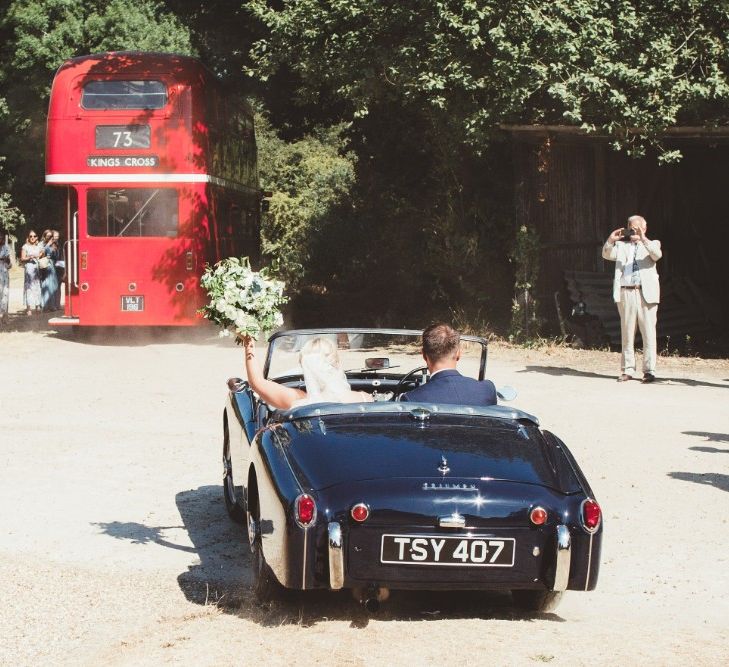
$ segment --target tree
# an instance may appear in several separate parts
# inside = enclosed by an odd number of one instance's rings
[[[729,28],[729,10],[725,3],[708,3],[697,0],[650,0],[638,3],[631,0],[536,0],[525,4],[498,0],[425,0],[403,3],[374,0],[342,0],[326,3],[310,0],[270,4],[264,0],[253,0],[250,7],[270,29],[270,36],[258,42],[254,52],[264,76],[289,66],[301,76],[301,99],[319,98],[326,87],[348,102],[348,120],[365,116],[373,105],[395,94],[438,117],[441,125],[458,126],[460,139],[481,151],[502,123],[559,123],[579,126],[589,132],[609,135],[617,147],[641,156],[648,145],[662,146],[659,136],[671,124],[702,121],[720,123],[729,120],[726,104],[729,99],[727,35]],[[679,154],[663,151],[660,159],[674,160]]]
[[[13,207],[10,195],[7,193],[0,193],[0,229],[8,232],[12,232],[19,226],[25,223],[24,217],[17,207]],[[2,242],[1,237],[0,242]]]
[[[0,188],[11,192],[16,203],[32,224],[48,225],[53,220],[57,191],[44,187],[43,168],[43,149],[45,138],[45,117],[53,74],[66,59],[78,55],[109,50],[143,50],[191,53],[190,31],[160,4],[152,0],[13,0],[0,24],[0,63],[0,92],[7,102],[8,112],[0,120],[0,154],[7,157],[6,177]]]
[[[247,4],[270,32],[253,46],[255,72],[263,79],[284,73],[297,84],[290,91],[301,109],[318,108],[318,122],[346,123],[350,148],[357,156],[353,217],[338,228],[349,232],[338,237],[341,257],[354,258],[331,273],[350,281],[350,291],[367,284],[380,310],[399,318],[431,317],[453,306],[473,308],[489,321],[506,312],[515,278],[514,266],[507,263],[514,241],[509,153],[500,142],[504,124],[568,124],[611,138],[613,147],[637,157],[653,146],[665,163],[680,158],[680,152],[665,149],[661,134],[672,125],[729,122],[728,48],[729,9],[725,3],[707,3],[696,0],[534,0],[523,4],[498,0],[334,0],[324,3],[314,0],[252,0]],[[358,306],[367,300],[358,292]]]
[[[258,114],[256,121],[257,142],[259,155],[259,170],[262,188],[272,190],[269,212],[264,216],[262,239],[262,252],[280,268],[281,275],[293,289],[306,280],[311,281],[317,274],[312,268],[317,240],[337,223],[335,212],[351,197],[350,192],[354,178],[353,156],[344,152],[340,128],[335,128],[288,143],[279,138],[264,115]]]

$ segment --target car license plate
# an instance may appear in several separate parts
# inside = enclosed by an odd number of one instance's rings
[[[515,539],[478,536],[461,537],[457,536],[405,535],[386,534],[382,536],[381,549],[381,563],[484,567],[510,567],[514,566]]]
[[[144,296],[138,295],[121,295],[121,311],[138,312],[144,311]]]

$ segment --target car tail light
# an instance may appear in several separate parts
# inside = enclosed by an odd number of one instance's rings
[[[599,504],[594,499],[588,499],[583,501],[581,509],[581,518],[583,526],[588,532],[593,533],[600,527],[602,514]]]
[[[538,506],[531,510],[530,514],[530,518],[531,522],[535,525],[542,525],[546,523],[548,516],[547,511],[543,508]]]
[[[363,503],[358,503],[352,507],[350,513],[353,519],[357,522],[364,522],[369,516],[369,508]]]
[[[312,497],[307,494],[300,494],[295,501],[295,514],[296,522],[302,527],[307,527],[315,521],[316,515],[316,506]]]

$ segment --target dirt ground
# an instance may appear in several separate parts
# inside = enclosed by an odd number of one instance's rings
[[[510,384],[520,391],[514,405],[539,416],[543,426],[559,434],[573,450],[605,511],[605,536],[600,581],[594,593],[568,592],[554,614],[526,615],[511,611],[509,595],[395,593],[376,616],[367,616],[348,594],[306,594],[263,608],[251,602],[249,558],[241,530],[228,521],[221,499],[221,417],[227,377],[243,373],[241,351],[209,330],[173,334],[145,331],[117,332],[77,339],[49,330],[41,318],[14,315],[0,334],[0,508],[0,582],[4,611],[0,618],[0,664],[149,665],[165,664],[226,665],[270,664],[421,665],[551,663],[557,665],[714,665],[729,662],[729,525],[729,362],[660,357],[657,384],[617,383],[618,354],[564,349],[522,350],[492,345],[487,372],[499,384]]]

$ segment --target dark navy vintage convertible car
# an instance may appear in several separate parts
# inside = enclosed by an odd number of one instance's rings
[[[400,395],[427,380],[416,331],[369,329],[283,331],[271,336],[263,374],[289,386],[304,388],[298,352],[308,340],[321,335],[337,343],[341,363],[352,388],[370,393],[375,401],[349,404],[319,403],[276,412],[263,404],[244,380],[232,378],[223,418],[224,499],[231,518],[245,524],[253,557],[255,595],[262,600],[273,597],[279,589],[350,589],[371,610],[394,589],[509,590],[517,606],[536,611],[553,610],[564,590],[594,590],[598,579],[603,517],[588,483],[570,451],[558,437],[540,428],[537,418],[514,408],[399,402]],[[486,340],[463,335],[460,371],[483,380],[486,363]]]

